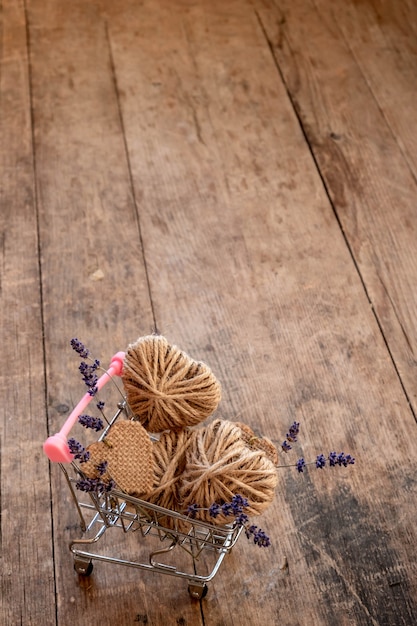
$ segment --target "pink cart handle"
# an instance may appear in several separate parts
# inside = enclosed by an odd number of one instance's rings
[[[68,445],[68,436],[72,428],[84,410],[91,401],[93,397],[88,393],[86,393],[71,413],[63,425],[59,432],[51,436],[44,442],[43,449],[48,458],[53,462],[64,463],[69,463],[73,461],[74,456],[70,451]],[[96,385],[99,391],[113,376],[121,376],[125,354],[124,352],[119,352],[112,357],[109,368],[98,380]]]

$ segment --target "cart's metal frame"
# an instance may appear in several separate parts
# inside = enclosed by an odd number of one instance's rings
[[[127,494],[116,489],[104,493],[80,492],[76,487],[77,480],[85,477],[80,466],[74,462],[69,465],[59,464],[64,474],[79,516],[83,537],[71,540],[70,549],[74,557],[74,568],[80,575],[91,575],[94,560],[102,561],[178,577],[187,580],[190,596],[196,599],[202,599],[207,593],[207,583],[214,578],[225,556],[235,545],[242,531],[242,526],[225,525],[221,526],[200,521],[178,512],[172,511]],[[152,549],[147,554],[147,560],[128,560],[93,550],[108,528],[119,528],[122,533],[137,532],[140,537],[156,537],[161,545],[155,549],[155,541]],[[181,551],[188,554],[189,569],[179,569],[175,564],[162,562],[160,558],[169,554],[172,562],[172,555]],[[123,401],[99,439],[103,439],[114,423],[124,411],[128,416],[127,404]],[[198,574],[198,559],[203,554],[210,554],[210,568],[205,558],[206,574]]]

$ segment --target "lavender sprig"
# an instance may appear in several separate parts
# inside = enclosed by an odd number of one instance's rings
[[[261,547],[269,547],[271,542],[269,538],[263,530],[254,525],[249,525],[249,518],[245,511],[249,504],[249,500],[239,494],[235,494],[230,502],[225,502],[221,504],[214,503],[207,509],[200,507],[196,504],[189,505],[187,509],[188,516],[194,519],[199,511],[203,510],[208,511],[210,516],[215,518],[222,514],[227,517],[232,516],[235,518],[233,522],[233,527],[244,527],[246,535],[248,539],[252,538],[255,544]]]
[[[111,478],[108,484],[104,482],[99,478],[84,478],[86,479],[81,479],[76,482],[76,488],[82,491],[92,493],[101,494],[106,493],[110,491],[115,488],[115,483]]]
[[[286,436],[287,441],[295,442],[297,441],[297,437],[299,433],[299,426],[300,426],[299,422],[294,421],[292,425],[290,426],[289,431]]]
[[[298,472],[302,473],[306,464],[304,458],[299,458],[296,464],[296,465]]]
[[[322,469],[329,465],[329,467],[342,466],[346,467],[355,463],[355,459],[350,454],[346,454],[343,452],[337,453],[333,451],[329,453],[328,457],[321,453],[316,458],[315,462],[306,462],[303,457],[299,458],[295,464],[289,465],[287,464],[283,465],[279,465],[276,467],[289,467],[293,466],[296,467],[299,473],[303,473],[306,466],[309,465],[314,465],[318,469]],[[299,422],[293,422],[286,436],[286,440],[280,446],[285,453],[292,449],[288,442],[295,442],[299,433]]]
[[[79,366],[80,371],[84,382],[88,389],[88,393],[92,396],[96,395],[98,391],[97,383],[98,381],[98,377],[96,371],[100,366],[100,360],[95,359],[92,364],[87,364],[86,362],[82,361]]]
[[[88,450],[87,451],[83,445],[73,438],[68,440],[68,447],[71,454],[73,454],[75,459],[79,459],[81,464],[89,460],[90,454]]]
[[[297,441],[297,437],[299,433],[299,422],[294,421],[292,425],[291,425],[284,441],[281,445],[282,451],[287,452],[292,449],[292,446],[289,444]]]
[[[342,466],[346,467],[355,463],[355,459],[350,454],[346,455],[344,452],[338,453],[334,452],[330,452],[327,458],[322,454],[317,456],[316,461],[307,463],[305,462],[304,458],[300,458],[295,465],[297,468],[298,472],[302,473],[307,465],[314,465],[318,469],[322,469],[327,466],[327,460],[329,463],[329,467]]]
[[[95,466],[100,476],[104,475],[107,470],[108,462],[106,461],[104,461]]]
[[[245,535],[249,538],[253,536],[254,543],[260,547],[269,547],[271,544],[270,539],[263,530],[259,528],[255,525],[252,525],[245,529]]]
[[[94,430],[98,432],[104,428],[104,426],[103,422],[100,418],[87,415],[83,414],[85,415],[80,415],[78,419],[79,423],[86,428],[88,428]]]
[[[78,338],[72,338],[70,342],[72,348],[79,354],[81,358],[87,358],[89,355],[89,351],[82,342],[77,339]]]
[[[346,467],[355,463],[355,459],[349,454],[346,455],[343,451],[338,454],[335,452],[331,452],[328,458],[330,467],[337,465]]]

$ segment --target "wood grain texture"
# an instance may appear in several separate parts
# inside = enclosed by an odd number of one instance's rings
[[[142,195],[144,239],[158,324],[189,345],[191,333],[202,349],[210,329],[207,357],[218,363],[218,373],[225,386],[222,414],[232,419],[238,414],[274,439],[293,415],[300,418],[308,431],[307,455],[321,444],[354,447],[370,461],[338,485],[316,476],[297,488],[293,478],[285,479],[269,521],[276,541],[267,566],[262,556],[251,556],[249,545],[238,546],[241,554],[234,575],[243,592],[230,597],[220,575],[203,613],[208,623],[299,623],[299,610],[307,623],[377,623],[411,618],[412,578],[402,576],[412,564],[402,542],[412,526],[412,508],[395,486],[413,479],[407,467],[413,447],[405,434],[415,427],[359,278],[331,208],[254,13],[240,3],[193,5],[174,17],[166,3],[156,5],[145,4],[135,23],[134,14],[111,16],[110,33],[135,184]],[[403,426],[401,451],[388,469],[378,450],[389,448],[395,422]],[[280,575],[281,547],[291,535],[291,583]],[[402,599],[387,597],[389,578],[399,571],[406,590]],[[397,506],[405,512],[404,527],[397,532]],[[294,605],[283,590],[297,582]],[[138,142],[135,130],[141,124],[142,134]],[[147,181],[139,175],[147,170]],[[156,225],[159,237],[153,240]]]
[[[416,97],[417,65],[417,36],[413,26],[417,18],[417,7],[407,7],[407,3],[403,1],[394,4],[385,2],[381,3],[357,3],[353,1],[332,3],[331,12],[326,1],[318,0],[316,4],[321,14],[330,14],[338,27],[345,43],[355,60],[375,100],[385,124],[389,127],[414,177],[417,178],[417,139],[411,129],[415,127],[417,114],[415,105]]]
[[[35,155],[38,174],[42,278],[43,282],[49,429],[55,433],[84,391],[77,372],[78,360],[68,344],[72,337],[78,336],[105,365],[115,351],[126,348],[128,342],[151,331],[154,324],[141,245],[138,221],[120,120],[105,25],[96,6],[83,3],[55,3],[31,2],[28,10],[31,39],[32,82],[35,131]],[[70,540],[80,536],[77,515],[60,471],[55,465],[51,470],[55,538],[57,605],[57,624],[101,623],[108,624],[142,622],[149,614],[156,623],[162,623],[167,612],[179,619],[199,623],[199,605],[190,604],[186,590],[182,598],[177,598],[180,581],[164,594],[165,603],[162,609],[151,600],[159,591],[159,577],[145,577],[130,569],[96,565],[94,578],[83,581],[74,573],[68,546]],[[110,553],[119,554],[118,537],[111,533],[106,544]],[[136,535],[125,542],[132,555],[139,549]]]
[[[40,448],[47,433],[45,418],[45,390],[36,206],[32,149],[32,137],[25,16],[22,2],[7,2],[3,3],[0,48],[0,153],[1,187],[0,230],[1,246],[0,311],[2,342],[0,373],[0,402],[1,410],[0,433],[1,457],[1,586],[0,623],[5,626],[55,624],[54,589],[54,575],[48,463]]]
[[[384,25],[374,16],[366,3],[346,4],[351,10],[327,11],[324,3],[302,2],[258,2],[259,14],[301,123],[305,132],[355,260],[391,353],[415,413],[417,396],[415,347],[416,339],[416,301],[417,253],[415,241],[415,201],[417,186],[413,162],[415,150],[412,139],[407,139],[406,122],[415,118],[412,90],[416,96],[415,67],[416,39],[398,34],[398,47],[386,45],[382,54],[378,55],[378,37],[384,36]],[[385,35],[399,32],[394,19],[391,29],[385,22]],[[366,64],[364,51],[358,62],[358,45],[367,46],[368,56]],[[361,26],[362,45],[358,43],[359,35],[354,34]],[[402,77],[398,78],[400,58],[403,64]],[[407,89],[401,90],[400,83],[407,84]],[[305,19],[298,19],[302,10]]]
[[[346,47],[331,13],[323,16],[311,2],[148,0],[94,1],[32,0],[27,4],[29,56],[20,53],[18,68],[31,78],[39,232],[38,304],[41,278],[43,327],[40,313],[19,319],[12,332],[21,344],[35,323],[44,333],[45,361],[36,369],[45,375],[47,408],[38,397],[38,412],[54,433],[82,393],[69,338],[79,336],[102,361],[155,327],[196,359],[205,360],[222,383],[223,397],[217,416],[241,420],[279,443],[293,420],[301,421],[301,434],[292,456],[279,458],[284,464],[334,449],[352,453],[358,459],[354,468],[319,471],[310,468],[301,476],[292,468],[282,468],[275,502],[257,522],[271,537],[272,547],[261,551],[243,538],[222,565],[204,602],[190,601],[183,581],[98,563],[90,579],[75,576],[67,543],[78,534],[76,513],[57,466],[51,468],[53,543],[47,542],[49,517],[31,525],[33,536],[54,553],[55,580],[35,586],[38,564],[32,553],[26,561],[26,602],[42,622],[59,625],[91,623],[208,626],[262,625],[311,626],[336,623],[353,626],[412,624],[416,621],[415,439],[417,427],[404,388],[411,394],[401,341],[390,308],[374,297],[375,316],[369,301],[374,265],[378,267],[396,310],[402,314],[413,300],[406,287],[413,277],[413,260],[407,266],[399,248],[406,243],[404,222],[414,192],[412,172],[382,117],[351,48]],[[9,145],[28,137],[15,129],[29,124],[30,103],[23,89],[21,107],[9,111],[27,121],[1,126]],[[38,507],[50,506],[47,465],[39,453],[40,470],[33,466]],[[125,538],[106,532],[108,549],[128,555],[143,551],[135,534]],[[16,429],[27,428],[17,390],[5,398],[8,415],[19,413]],[[33,255],[36,229],[33,219],[18,224]],[[392,184],[403,189],[395,220],[387,209]],[[21,611],[22,591],[10,585],[10,606]],[[9,447],[1,468],[17,463]],[[12,232],[17,213],[3,215]],[[406,327],[411,351],[417,349],[414,335]],[[33,165],[24,174],[33,191]],[[19,308],[9,279],[11,307]],[[10,185],[10,194],[23,191],[18,181]],[[379,151],[385,146],[391,175]],[[7,559],[12,562],[17,546],[8,547]],[[14,355],[15,345],[8,338],[6,351]],[[13,154],[0,148],[3,160]]]

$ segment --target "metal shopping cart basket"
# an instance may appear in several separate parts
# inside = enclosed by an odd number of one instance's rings
[[[80,466],[74,460],[68,448],[68,434],[82,412],[93,397],[87,393],[76,406],[59,432],[45,440],[44,450],[50,460],[59,464],[63,472],[79,517],[82,537],[71,540],[70,549],[73,555],[75,572],[86,577],[92,573],[94,561],[102,561],[183,578],[188,584],[188,590],[192,598],[201,599],[207,594],[207,583],[214,578],[225,556],[235,545],[244,527],[231,524],[221,526],[200,521],[124,493],[116,488],[101,492],[84,492],[76,489],[76,483],[85,477]],[[135,533],[149,549],[140,552],[141,558],[137,560],[110,554],[106,551],[97,551],[105,532],[114,527],[120,533]],[[97,380],[97,386],[100,390],[113,376],[120,376],[123,364],[124,353],[119,353],[113,357],[109,369]],[[124,399],[117,404],[117,409],[99,438],[103,440],[118,419],[130,418],[128,405]],[[175,557],[181,553],[181,567],[175,566]],[[204,559],[204,568],[200,567],[200,561]],[[208,558],[201,559],[202,555]]]

